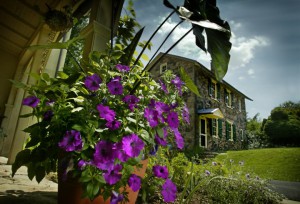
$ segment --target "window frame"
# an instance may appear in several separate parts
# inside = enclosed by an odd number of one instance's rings
[[[167,63],[162,63],[160,66],[160,74],[162,74],[167,71]]]
[[[225,97],[225,103],[227,107],[232,108],[232,94],[230,90],[229,89],[225,89],[225,95],[224,93]]]

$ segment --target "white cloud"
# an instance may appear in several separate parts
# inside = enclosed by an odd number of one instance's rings
[[[267,37],[261,36],[255,36],[248,38],[241,36],[236,36],[234,32],[232,32],[232,39],[231,37],[232,47],[230,53],[231,57],[229,67],[231,70],[235,70],[244,67],[248,64],[253,60],[255,56],[255,52],[258,48],[263,47],[270,45],[270,41]],[[181,55],[193,59],[197,59],[201,63],[205,65],[209,65],[211,58],[209,54],[204,52],[198,48],[195,44],[195,37],[191,31],[176,47],[176,51]],[[191,28],[189,24],[186,26],[184,26],[188,24],[180,24],[174,31],[170,37],[171,42],[174,43],[181,37]],[[169,19],[161,28],[158,33],[162,36],[166,36],[173,28],[177,23]],[[230,24],[233,31],[238,30],[243,26],[240,22],[230,21]],[[254,70],[250,70],[250,74],[248,71],[248,74],[254,77]],[[160,17],[160,19],[164,19],[166,17]]]
[[[245,67],[255,56],[255,52],[257,48],[262,47],[268,46],[270,44],[270,40],[267,38],[263,36],[256,36],[249,38],[241,37],[237,37],[233,32],[231,41],[232,43],[232,47],[230,52],[231,56],[230,64],[229,65],[233,70],[238,69],[242,67]]]
[[[253,75],[254,74],[254,70],[252,69],[250,69],[247,71],[248,75]]]

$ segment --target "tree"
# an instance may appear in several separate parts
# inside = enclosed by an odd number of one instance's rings
[[[262,146],[266,144],[266,138],[263,132],[262,131],[262,122],[259,118],[259,113],[258,113],[252,118],[248,118],[247,121],[247,126],[246,126],[248,141],[248,147],[251,148],[257,148]]]
[[[300,102],[296,103],[288,101],[275,108],[271,111],[271,114],[264,124],[262,129],[267,136],[269,142],[274,145],[298,146],[300,146]]]

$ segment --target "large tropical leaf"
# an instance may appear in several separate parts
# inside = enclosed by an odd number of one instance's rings
[[[182,66],[180,69],[180,74],[181,78],[185,83],[186,87],[188,87],[190,91],[191,91],[196,94],[196,95],[200,97],[200,94],[197,87],[194,83],[193,81],[188,75],[185,71],[185,70]]]
[[[143,26],[143,28],[139,30],[129,45],[124,49],[124,53],[120,59],[120,62],[125,65],[130,65],[131,60],[138,44],[143,32],[144,28]]]

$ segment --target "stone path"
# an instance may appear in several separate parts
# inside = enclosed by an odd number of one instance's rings
[[[13,179],[11,176],[11,165],[6,165],[7,159],[3,157],[0,157],[0,203],[7,204],[50,204],[57,204],[57,184],[51,181],[44,179],[38,184],[34,177],[33,181],[29,180],[27,173],[27,167],[22,167],[18,170]]]

